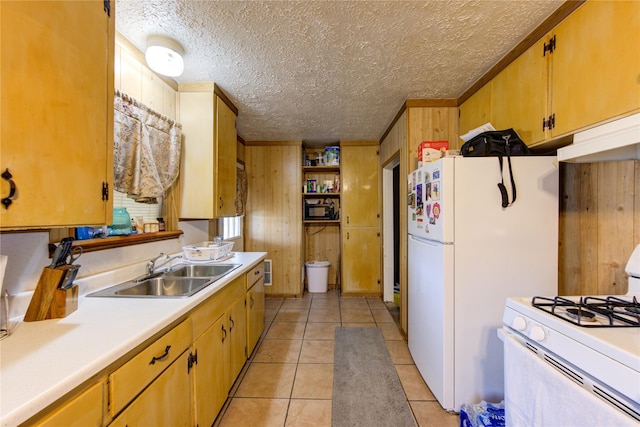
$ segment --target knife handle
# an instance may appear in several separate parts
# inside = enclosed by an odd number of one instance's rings
[[[54,268],[58,266],[60,261],[63,250],[63,246],[62,241],[56,248],[52,257],[52,261],[49,267]]]

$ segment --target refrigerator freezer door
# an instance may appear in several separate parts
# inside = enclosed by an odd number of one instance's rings
[[[409,235],[408,260],[409,264],[408,291],[408,343],[411,354],[420,373],[434,395],[444,408],[450,410],[454,409],[454,328],[453,297],[454,293],[453,278],[453,245],[423,240]]]

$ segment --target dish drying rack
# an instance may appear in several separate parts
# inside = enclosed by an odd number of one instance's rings
[[[192,261],[215,260],[219,260],[230,255],[234,245],[234,242],[224,241],[220,243],[214,242],[203,242],[196,245],[190,245],[183,247],[183,251],[185,258]]]

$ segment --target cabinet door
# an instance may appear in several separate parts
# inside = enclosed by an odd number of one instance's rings
[[[620,115],[627,114],[640,108],[640,85],[638,79],[640,69],[640,1],[587,1],[555,29],[556,49],[552,55],[552,111],[555,115],[555,127],[551,133],[556,136]]]
[[[222,340],[222,326],[225,319],[223,315],[194,342],[193,351],[197,356],[198,360],[194,368],[194,394],[196,425],[205,426],[211,426],[226,400],[228,392],[225,385],[224,347]]]
[[[378,185],[378,145],[349,146],[341,146],[341,210],[342,222],[343,226],[378,226],[379,220]]]
[[[192,336],[191,321],[187,319],[151,344],[119,368],[109,375],[110,389],[110,407],[112,415],[117,413],[129,403],[143,389],[149,384],[186,350],[191,346]]]
[[[181,195],[180,218],[213,218],[227,216],[235,216],[237,138],[235,126],[236,116],[232,109],[216,94],[214,85],[206,83],[180,86],[180,121],[183,127],[184,141],[181,169]]]
[[[87,389],[43,420],[35,424],[40,427],[54,427],[65,426],[70,427],[101,426],[103,415],[103,398],[104,380]]]
[[[469,131],[491,121],[491,112],[492,104],[491,102],[492,86],[491,82],[486,84],[475,93],[459,107],[460,113],[460,126],[460,135],[463,135]]]
[[[213,137],[214,133],[214,97],[212,88],[206,91],[179,92],[179,120],[182,125],[184,140],[184,147],[181,158],[180,183],[181,188],[180,207],[180,218],[212,218],[214,214],[213,206],[215,206],[214,162],[215,154]]]
[[[215,208],[214,206],[215,217],[236,216],[235,197],[236,199],[236,158],[237,154],[236,117],[235,113],[224,103],[220,97],[215,96],[215,118],[216,122],[215,127],[215,140],[216,152],[214,173],[215,171]]]
[[[191,407],[191,378],[188,372],[188,360],[189,352],[186,351],[175,361],[116,418],[111,426],[115,427],[134,426],[192,426]]]
[[[229,389],[242,369],[246,361],[247,329],[247,323],[245,301],[245,294],[243,297],[237,300],[233,305],[227,314],[228,327],[229,333],[229,367],[228,371],[230,375],[229,380]]]
[[[113,74],[115,1],[111,1],[111,17],[104,10],[102,1],[8,2],[3,0],[0,4],[0,38],[2,42],[0,57],[1,128],[0,133],[0,170],[8,169],[17,188],[12,203],[7,210],[0,206],[0,227],[66,226],[111,223],[111,201],[103,200],[102,193],[103,184],[111,186],[113,174]],[[10,184],[2,178],[1,197],[7,197],[10,192]]]
[[[265,302],[264,277],[259,279],[247,293],[247,326],[248,330],[247,337],[247,356],[251,355],[264,329],[264,310]]]
[[[346,295],[353,294],[372,295],[379,295],[381,291],[380,280],[380,247],[379,228],[375,227],[345,227],[343,230],[343,240],[342,245],[343,249],[342,276],[342,292]]]
[[[544,140],[546,135],[542,127],[543,118],[548,117],[548,60],[549,54],[543,57],[543,47],[548,38],[543,38],[526,51],[492,80],[492,94],[491,98],[492,106],[491,121],[495,128],[501,130],[513,127],[527,145],[535,144]]]

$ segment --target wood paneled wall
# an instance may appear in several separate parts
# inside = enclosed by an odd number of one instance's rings
[[[430,141],[444,140],[448,141],[450,149],[456,149],[460,147],[458,132],[458,108],[457,107],[425,107],[407,108],[407,153],[408,169],[407,174],[417,168],[417,157],[418,145],[423,141],[432,140]]]
[[[400,164],[401,189],[400,196],[400,289],[401,293],[400,314],[400,327],[406,334],[408,321],[407,314],[407,248],[408,244],[407,235],[407,194],[405,180],[409,173],[417,168],[417,148],[419,143],[426,140],[449,140],[450,149],[459,148],[458,123],[458,108],[452,100],[407,100],[405,104],[405,111],[397,116],[397,120],[391,129],[383,137],[380,147],[380,169],[399,152]]]
[[[341,255],[340,251],[341,245],[339,224],[306,224],[304,227],[304,234],[303,239],[305,243],[304,252],[304,257],[305,261],[311,261],[315,260],[324,261],[328,261],[331,263],[328,274],[328,288],[339,288],[340,269]],[[305,275],[305,281],[308,281]]]
[[[640,244],[640,161],[600,162],[599,163],[577,164],[561,163],[560,172],[559,274],[559,295],[622,294],[627,292],[627,277],[624,271],[628,258],[636,245]]]
[[[245,153],[245,163],[248,179],[247,213],[245,223],[246,251],[264,251],[268,253],[267,258],[272,260],[272,286],[266,287],[265,291],[268,296],[302,296],[302,192],[302,141],[292,142],[246,142]]]

